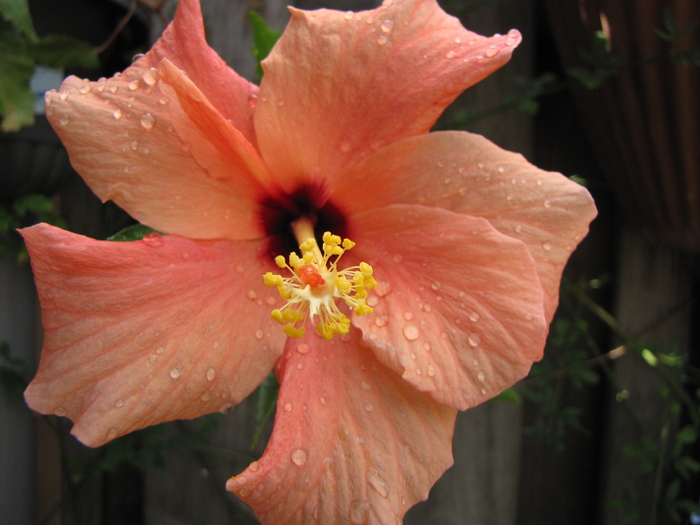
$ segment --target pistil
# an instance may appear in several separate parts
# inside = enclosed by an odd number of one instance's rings
[[[294,252],[289,254],[288,263],[281,254],[275,258],[276,265],[291,272],[291,278],[268,272],[263,276],[265,285],[277,286],[279,294],[286,303],[282,308],[271,311],[272,318],[283,324],[285,333],[291,337],[301,337],[305,332],[306,319],[310,317],[320,335],[329,341],[336,334],[342,335],[348,333],[350,326],[350,320],[338,307],[335,299],[342,299],[358,316],[372,313],[373,309],[366,304],[367,292],[376,286],[376,282],[372,276],[373,270],[369,264],[362,262],[357,266],[339,270],[337,264],[344,253],[356,245],[349,239],[343,239],[327,231],[323,234],[322,252],[316,241],[311,220],[303,217],[291,225],[300,248],[301,256]]]

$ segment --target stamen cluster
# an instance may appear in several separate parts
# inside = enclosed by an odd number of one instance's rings
[[[304,326],[308,317],[314,322],[318,319],[316,330],[324,339],[331,340],[335,334],[347,334],[350,328],[350,321],[337,305],[335,299],[340,298],[358,315],[373,313],[373,309],[366,303],[367,291],[373,289],[377,283],[372,276],[373,270],[369,264],[362,262],[357,266],[339,270],[337,266],[341,256],[356,244],[352,241],[327,232],[323,236],[323,255],[319,249],[315,239],[311,238],[300,244],[301,257],[293,251],[289,256],[289,264],[282,255],[275,257],[276,264],[281,268],[289,270],[293,276],[286,278],[268,271],[263,277],[265,285],[277,286],[280,296],[287,302],[284,306],[271,312],[272,318],[285,325],[284,330],[288,336],[298,338],[306,332]]]

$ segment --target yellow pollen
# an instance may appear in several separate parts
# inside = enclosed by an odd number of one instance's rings
[[[314,238],[312,222],[305,218],[295,222],[292,226],[300,246],[301,256],[293,252],[289,254],[288,263],[282,255],[275,257],[276,265],[291,272],[291,278],[268,272],[262,277],[266,286],[276,286],[281,297],[287,303],[271,312],[271,317],[284,325],[284,332],[290,337],[300,338],[305,332],[305,325],[308,318],[315,324],[317,333],[329,341],[336,334],[344,335],[350,331],[350,320],[337,306],[336,299],[340,299],[353,309],[356,315],[365,315],[374,311],[366,302],[367,291],[373,289],[377,283],[372,276],[373,270],[369,264],[362,262],[357,266],[339,270],[337,264],[344,253],[355,246],[354,242],[326,232],[323,236],[322,253]]]

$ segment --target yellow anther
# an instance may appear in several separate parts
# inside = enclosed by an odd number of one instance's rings
[[[292,225],[298,240],[303,239],[300,243],[301,257],[293,252],[289,256],[287,264],[282,256],[276,256],[275,261],[278,267],[288,269],[292,275],[286,278],[268,271],[263,277],[264,283],[269,286],[276,286],[281,297],[286,303],[282,308],[273,310],[270,317],[284,325],[284,332],[290,337],[300,338],[305,332],[304,326],[309,316],[315,324],[316,332],[326,339],[332,339],[335,334],[345,335],[349,332],[351,324],[350,319],[338,307],[335,299],[340,299],[358,315],[372,314],[373,309],[366,304],[367,290],[375,286],[376,282],[372,276],[372,267],[366,263],[341,270],[336,266],[343,253],[356,245],[353,241],[325,232],[323,236],[323,254],[319,250],[316,241],[311,236],[313,232],[312,224],[307,220],[300,220]]]

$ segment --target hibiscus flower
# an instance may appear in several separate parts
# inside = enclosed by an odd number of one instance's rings
[[[42,224],[24,230],[41,302],[45,339],[39,370],[25,394],[29,406],[42,413],[68,416],[74,423],[72,434],[92,447],[137,429],[174,419],[191,418],[236,406],[274,369],[281,386],[272,436],[261,459],[228,481],[227,488],[251,505],[263,523],[396,523],[452,463],[451,440],[456,412],[477,405],[522,378],[542,354],[549,323],[556,308],[561,269],[596,213],[589,193],[560,174],[544,172],[481,137],[464,132],[428,132],[440,114],[458,94],[505,63],[520,40],[518,31],[486,38],[468,31],[431,0],[388,0],[378,9],[361,12],[291,10],[291,22],[264,64],[265,76],[259,88],[231,71],[206,43],[198,0],[180,0],[176,18],[151,50],[121,74],[94,82],[71,77],[46,97],[47,114],[68,150],[73,165],[100,199],[114,201],[140,222],[164,233],[125,243],[98,241]]]

